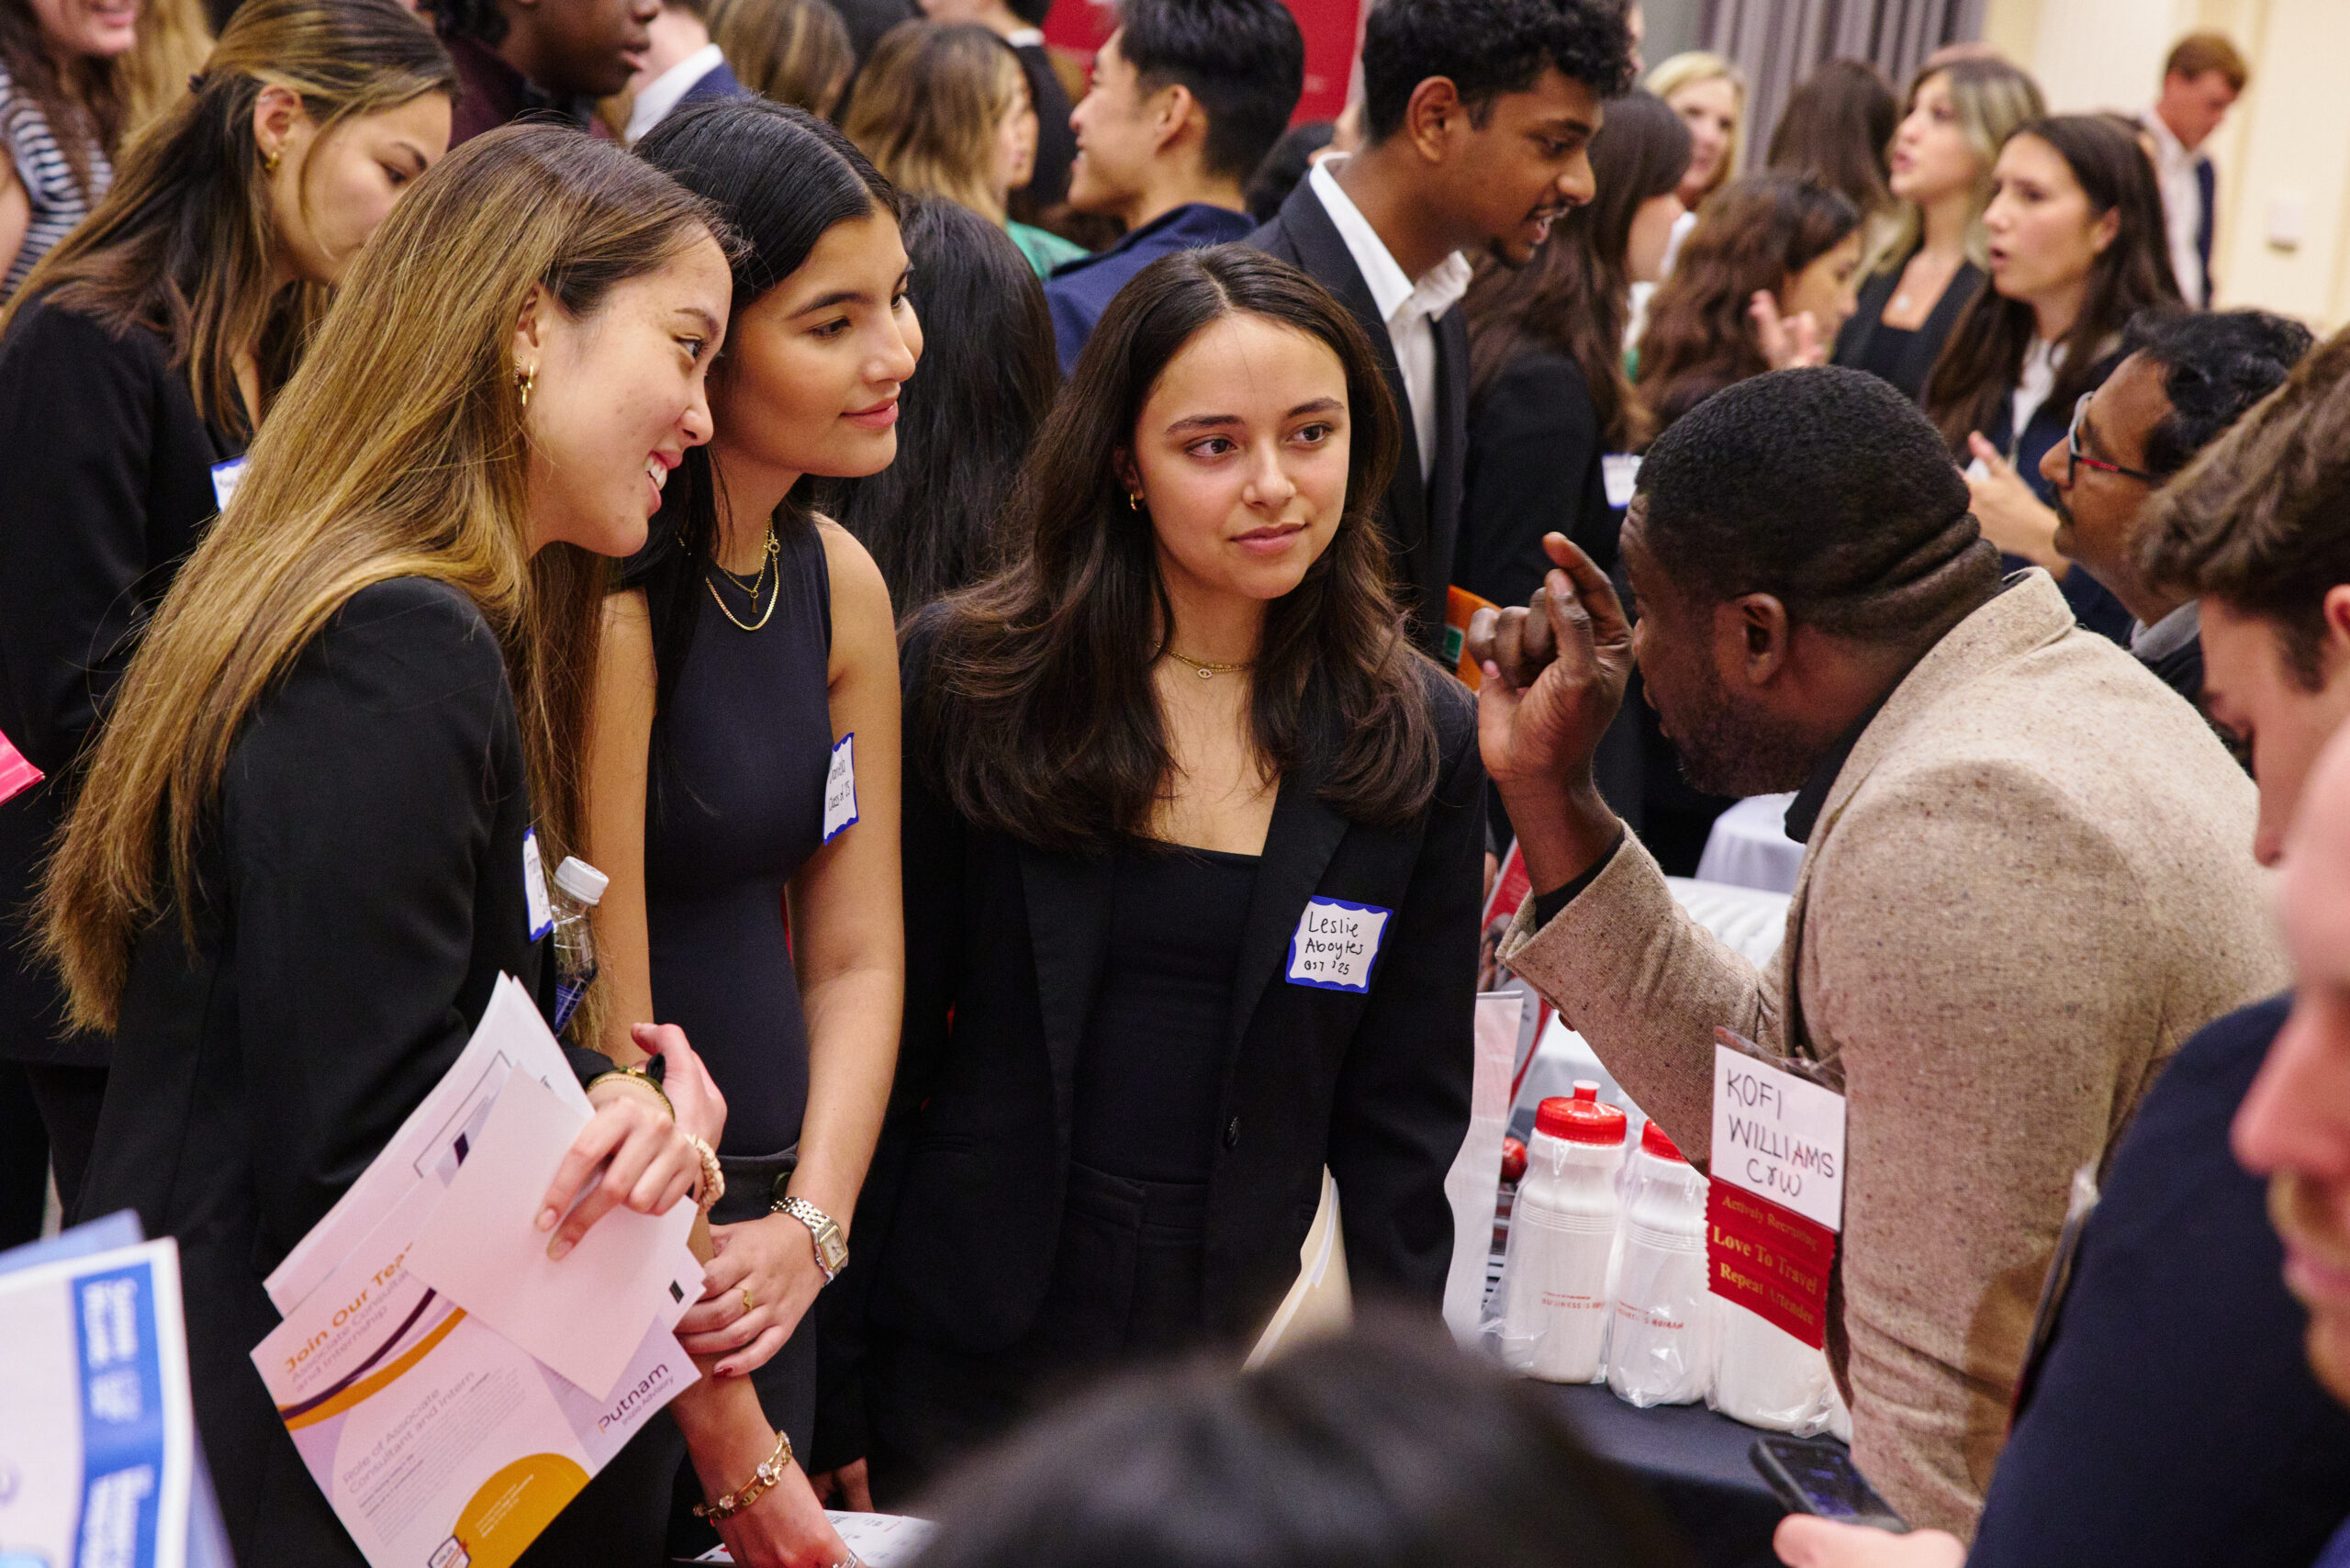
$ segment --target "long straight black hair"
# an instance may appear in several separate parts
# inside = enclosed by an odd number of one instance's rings
[[[824,234],[838,223],[884,213],[896,220],[901,207],[896,188],[832,125],[800,109],[751,96],[694,105],[666,118],[636,145],[637,154],[714,207],[741,242],[732,256],[732,320],[739,323],[749,306],[800,269]],[[624,580],[643,586],[656,611],[656,712],[666,709],[699,619],[700,584],[719,540],[714,458],[709,445],[690,447],[666,485],[648,547],[628,568]],[[774,520],[778,532],[813,527],[813,516],[795,499],[787,499]]]
[[[1024,546],[1006,570],[908,626],[910,665],[927,666],[913,705],[918,768],[968,822],[1044,848],[1094,852],[1144,837],[1173,765],[1150,669],[1166,650],[1173,619],[1149,515],[1132,510],[1119,470],[1145,402],[1169,364],[1203,330],[1232,314],[1252,314],[1305,333],[1329,347],[1345,371],[1352,426],[1345,511],[1333,540],[1294,589],[1270,605],[1251,687],[1251,738],[1259,759],[1287,776],[1325,745],[1336,751],[1321,800],[1353,821],[1394,826],[1414,817],[1431,798],[1439,763],[1426,681],[1449,678],[1413,649],[1388,588],[1389,556],[1374,514],[1397,459],[1400,421],[1367,338],[1346,309],[1295,267],[1239,243],[1166,255],[1137,274],[1115,297],[1091,338],[1025,467],[1009,521]]]
[[[2065,339],[2064,359],[2046,406],[2066,411],[2093,384],[2093,375],[2132,316],[2149,307],[2178,304],[2181,298],[2169,260],[2161,196],[2152,167],[2132,134],[2101,115],[2057,115],[2027,122],[2008,138],[2034,137],[2059,153],[2085,192],[2093,220],[2118,210],[2117,236],[2090,264],[2083,304]],[[2037,323],[2028,302],[2000,297],[1986,279],[1955,325],[1928,382],[1923,406],[1956,454],[1964,455],[1969,432],[1990,430],[2019,382]]]
[[[949,592],[971,586],[1000,566],[1004,548],[999,525],[1013,483],[1060,383],[1052,325],[1040,280],[1008,234],[979,215],[942,197],[912,197],[907,201],[902,233],[911,263],[910,295],[926,340],[920,370],[901,392],[897,460],[876,475],[819,484],[816,502],[866,546],[880,569],[901,620]]]

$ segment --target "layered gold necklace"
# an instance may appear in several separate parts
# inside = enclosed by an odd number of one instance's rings
[[[743,632],[753,633],[764,627],[771,617],[780,596],[779,543],[771,521],[765,539],[760,565],[748,580],[712,560],[710,567],[748,597],[750,607],[757,619],[746,622],[734,614],[720,592],[716,581],[705,575],[705,587],[729,622]],[[767,597],[765,610],[758,609],[762,593]]]

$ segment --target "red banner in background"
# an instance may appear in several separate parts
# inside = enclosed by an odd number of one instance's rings
[[[1304,87],[1292,123],[1335,119],[1345,106],[1355,51],[1361,0],[1286,0],[1304,37],[1306,49]],[[1115,6],[1105,0],[1057,0],[1043,27],[1048,43],[1090,67],[1091,58],[1117,25]]]
[[[1707,1241],[1709,1285],[1713,1294],[1742,1305],[1815,1349],[1822,1349],[1830,1276],[1836,1245],[1836,1234],[1807,1217],[1716,1179],[1709,1183]]]

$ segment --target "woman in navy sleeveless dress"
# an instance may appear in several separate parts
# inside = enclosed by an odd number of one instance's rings
[[[869,475],[895,457],[895,400],[919,353],[892,191],[835,131],[800,112],[747,99],[694,107],[664,122],[637,151],[715,203],[747,246],[733,265],[733,323],[709,385],[716,436],[675,472],[648,478],[664,491],[652,549],[609,604],[597,701],[592,858],[613,879],[597,915],[610,1018],[656,1016],[683,1024],[726,1098],[725,1194],[714,1214],[706,1296],[680,1322],[681,1343],[717,1378],[750,1376],[767,1417],[799,1455],[813,1439],[815,1298],[845,1261],[846,1235],[889,1093],[902,1003],[903,944],[897,819],[898,695],[893,617],[878,570],[853,537],[789,498],[802,476]],[[688,1508],[750,1479],[703,1469],[677,1487],[672,1551],[715,1544]]]

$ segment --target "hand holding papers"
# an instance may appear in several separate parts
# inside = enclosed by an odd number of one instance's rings
[[[621,1210],[606,1216],[568,1258],[551,1261],[534,1217],[554,1170],[591,1113],[568,1064],[520,986],[504,979],[466,1050],[375,1162],[267,1282],[285,1319],[252,1355],[304,1461],[356,1543],[376,1568],[506,1568],[652,1415],[698,1377],[670,1329],[701,1288],[701,1271],[685,1247],[690,1203],[656,1216]]]

